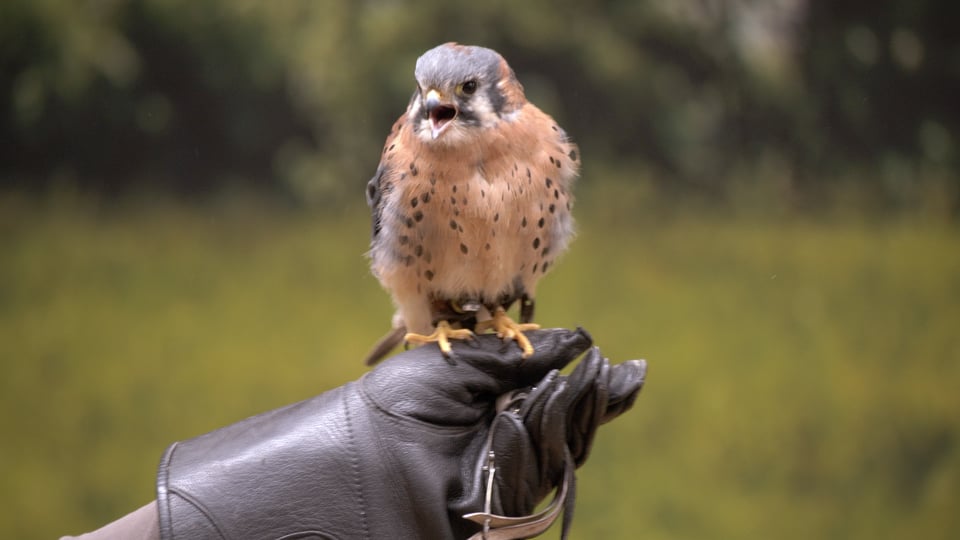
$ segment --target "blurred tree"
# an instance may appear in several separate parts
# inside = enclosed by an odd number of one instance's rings
[[[960,179],[957,174],[960,163],[957,140],[960,129],[960,44],[954,22],[960,18],[960,5],[932,0],[906,2],[889,0],[880,2],[832,1],[810,1],[798,39],[798,63],[806,85],[806,95],[818,136],[799,139],[795,152],[800,158],[799,166],[811,173],[810,180],[829,178],[831,169],[861,167],[865,178],[881,195],[893,201],[908,202],[916,196],[925,172],[949,177],[955,197]],[[954,211],[959,209],[954,198]]]
[[[14,0],[0,8],[3,27],[0,66],[13,79],[0,87],[4,106],[0,113],[0,134],[6,142],[0,149],[2,183],[43,188],[47,182],[67,181],[111,194],[135,184],[152,183],[157,187],[182,192],[203,191],[238,178],[253,184],[274,184],[271,162],[280,143],[290,137],[313,138],[307,122],[294,110],[285,85],[283,60],[266,44],[263,29],[254,18],[232,11],[227,2],[74,2]]]
[[[532,100],[555,116],[583,146],[589,186],[591,167],[606,181],[644,182],[668,193],[726,195],[742,188],[771,197],[824,196],[835,179],[851,180],[882,203],[914,204],[931,184],[959,209],[956,94],[960,88],[960,48],[949,27],[958,8],[933,0],[862,5],[854,0],[690,0],[679,2],[500,0],[462,5],[432,0],[412,4],[398,0],[257,2],[253,0],[152,0],[81,2],[58,0],[9,0],[0,7],[0,66],[10,83],[0,86],[1,183],[43,186],[63,178],[108,193],[146,183],[189,193],[241,183],[280,190],[308,202],[334,204],[359,198],[364,181],[373,171],[384,135],[405,104],[412,88],[412,66],[417,56],[429,47],[450,40],[487,45],[502,52],[516,69]]]

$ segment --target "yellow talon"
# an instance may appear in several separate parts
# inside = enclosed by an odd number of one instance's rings
[[[448,358],[452,353],[449,339],[469,339],[473,337],[473,333],[468,329],[453,329],[448,322],[443,320],[438,322],[435,331],[429,335],[425,335],[414,333],[407,333],[404,337],[405,342],[419,345],[437,342],[443,354]]]
[[[479,322],[476,326],[476,331],[480,333],[491,329],[495,331],[498,337],[502,339],[512,339],[516,341],[522,350],[522,358],[528,358],[533,354],[534,349],[528,338],[523,333],[524,331],[535,330],[540,328],[539,324],[529,323],[517,323],[510,318],[502,307],[498,307],[494,312],[490,320]]]

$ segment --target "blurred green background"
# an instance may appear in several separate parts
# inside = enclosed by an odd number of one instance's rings
[[[0,5],[0,300],[0,537],[45,538],[92,529],[152,499],[156,462],[167,444],[324,391],[362,375],[360,359],[390,323],[390,300],[366,268],[369,219],[362,195],[389,127],[410,98],[413,62],[425,50],[448,39],[494,47],[511,62],[532,101],[554,116],[580,144],[585,168],[577,192],[578,240],[539,291],[538,321],[547,326],[585,326],[614,361],[643,357],[650,362],[649,380],[634,410],[601,432],[591,459],[581,470],[573,538],[957,538],[960,532],[960,167],[960,46],[955,29],[960,4],[932,0],[863,2],[814,0],[477,2],[174,0],[8,0]]]

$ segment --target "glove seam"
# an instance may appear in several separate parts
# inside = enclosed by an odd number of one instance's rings
[[[447,435],[460,435],[466,433],[473,433],[477,424],[484,420],[484,417],[469,425],[440,425],[427,421],[418,419],[414,417],[393,412],[381,404],[372,393],[368,392],[364,382],[368,375],[364,375],[359,382],[360,390],[358,393],[361,398],[377,415],[394,424],[412,424],[424,429],[438,434]]]
[[[363,538],[371,539],[369,525],[367,521],[367,514],[363,509],[367,508],[363,490],[360,457],[356,450],[357,446],[354,427],[354,421],[347,398],[347,392],[343,392],[341,399],[344,415],[346,420],[350,464],[352,471],[355,497],[359,510],[359,519],[362,528]]]
[[[159,531],[162,540],[173,539],[172,520],[171,511],[169,507],[169,467],[173,458],[173,454],[179,443],[173,443],[167,449],[161,459],[161,463],[158,471],[157,496]]]
[[[215,519],[214,515],[200,500],[196,498],[188,491],[170,485],[170,467],[180,443],[176,442],[169,446],[161,460],[161,464],[158,472],[157,495],[158,526],[161,539],[166,540],[172,540],[176,537],[174,509],[173,509],[175,497],[194,508],[197,512],[205,518],[221,538],[225,539],[230,537],[225,533],[225,528]]]
[[[231,537],[224,532],[225,528],[215,518],[213,513],[195,497],[185,491],[174,489],[168,493],[178,497],[191,506],[206,519],[209,524],[214,528],[221,538],[226,539]]]

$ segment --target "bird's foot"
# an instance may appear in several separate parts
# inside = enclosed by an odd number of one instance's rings
[[[449,339],[459,339],[463,340],[472,338],[474,333],[467,329],[453,329],[447,321],[441,320],[438,323],[434,332],[429,335],[425,335],[414,333],[407,333],[404,337],[404,341],[409,344],[415,344],[420,345],[434,342],[438,344],[444,356],[450,357],[452,353]]]
[[[491,319],[479,322],[476,326],[476,331],[480,333],[491,329],[495,331],[498,337],[505,340],[512,339],[516,341],[522,350],[522,358],[527,358],[533,354],[534,349],[529,340],[524,334],[525,331],[536,330],[540,328],[539,324],[529,323],[517,323],[510,318],[502,307],[498,307],[494,312]]]

